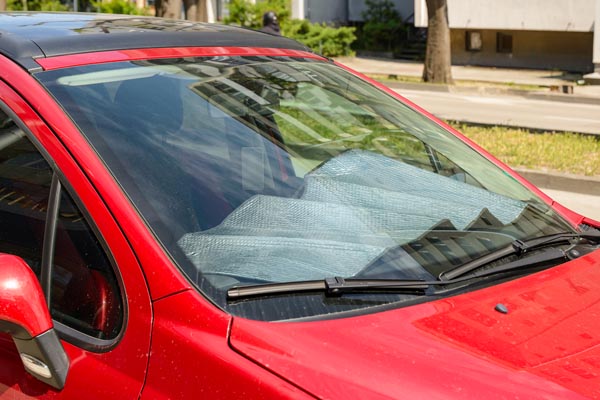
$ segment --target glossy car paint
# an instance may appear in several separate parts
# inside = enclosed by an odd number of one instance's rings
[[[6,254],[0,254],[0,320],[8,322],[25,329],[30,337],[38,336],[52,328],[52,321],[38,279],[28,265],[18,257]]]
[[[88,143],[45,90],[29,74],[6,58],[0,55],[0,79],[13,85],[0,84],[0,97],[27,124],[81,198],[109,246],[120,269],[127,302],[127,322],[122,336],[109,352],[89,352],[63,341],[73,365],[65,389],[57,393],[25,373],[16,354],[0,370],[0,383],[13,382],[0,392],[0,398],[136,398],[141,391],[143,398],[365,398],[573,398],[598,396],[600,365],[596,347],[598,327],[592,317],[597,315],[600,256],[597,252],[551,270],[483,290],[425,304],[364,315],[320,321],[265,323],[230,317],[192,289],[157,242]],[[56,68],[88,62],[179,56],[171,49],[148,49],[65,56],[38,60],[39,65]],[[480,148],[475,148],[550,203],[550,199]],[[596,223],[554,204],[555,208],[572,223]],[[502,302],[510,309],[506,315],[494,311],[495,304]],[[3,360],[10,345],[0,337]],[[226,48],[215,48],[215,54],[228,54]],[[269,54],[270,49],[255,49],[256,54]],[[383,89],[419,110],[394,92]]]
[[[142,395],[142,399],[191,399],[198,398],[251,399],[302,399],[311,398],[302,387],[287,382],[286,378],[276,374],[239,354],[230,347],[228,341],[231,319],[225,314],[206,302],[204,298],[194,290],[189,290],[173,296],[169,296],[154,303],[155,321],[153,332],[153,349],[150,361],[146,386]]]
[[[500,398],[557,399],[599,398],[600,394],[600,318],[600,254],[596,252],[572,262],[517,280],[455,297],[400,309],[328,321],[283,323],[277,324],[235,319],[231,331],[231,345],[237,350],[310,391],[319,398],[378,398],[493,399]],[[498,303],[507,306],[508,314],[494,310]]]
[[[142,60],[165,58],[192,57],[213,56],[242,56],[257,55],[278,57],[276,56],[300,57],[324,60],[324,58],[305,51],[282,49],[247,47],[217,47],[197,47],[144,49],[111,51],[98,52],[50,57],[36,60],[36,62],[46,70],[51,70],[77,66],[111,62]]]

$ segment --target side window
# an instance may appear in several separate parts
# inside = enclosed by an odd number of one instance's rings
[[[102,246],[74,200],[60,184],[52,186],[53,172],[50,166],[21,129],[0,108],[0,252],[14,254],[23,258],[41,280],[46,296],[50,298],[50,309],[53,320],[98,339],[111,339],[119,334],[123,316],[119,287],[110,261]],[[56,230],[46,232],[46,224],[50,221],[56,221]],[[54,251],[43,251],[44,246],[52,245]],[[44,276],[51,277],[49,285],[44,285]],[[59,204],[53,211],[51,204]]]
[[[18,255],[24,259],[39,277],[40,273],[45,223],[52,176],[51,168],[41,155],[27,138],[24,132],[0,109],[0,252]]]
[[[51,285],[51,314],[53,319],[96,338],[103,339],[114,338],[119,332],[122,320],[122,308],[119,294],[119,290],[114,271],[106,254],[91,228],[67,191],[62,189],[58,212]]]

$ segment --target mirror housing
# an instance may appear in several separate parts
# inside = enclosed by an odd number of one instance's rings
[[[31,269],[20,257],[6,254],[0,254],[0,332],[11,334],[25,368],[31,375],[57,389],[63,389],[69,368],[69,360],[54,328],[42,289],[37,278]]]

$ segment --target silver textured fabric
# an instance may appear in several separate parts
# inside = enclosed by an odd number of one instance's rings
[[[318,279],[331,276],[346,276],[353,275],[381,253],[382,247],[322,240],[273,237],[216,235],[196,233],[185,235],[178,243],[193,263],[203,272],[213,272],[278,282],[313,279]]]
[[[352,150],[344,153],[330,160],[317,170],[312,173],[308,178],[322,178],[411,195],[417,196],[425,201],[435,200],[435,208],[439,208],[442,201],[441,208],[446,211],[454,205],[473,206],[480,211],[485,207],[497,218],[505,224],[509,223],[518,217],[525,207],[524,203],[441,175],[426,171],[402,162],[374,153],[357,150]],[[415,206],[420,207],[422,203],[418,202]]]
[[[428,231],[436,224],[448,220],[458,229],[463,229],[475,220],[486,208],[503,223],[509,223],[518,217],[525,207],[524,203],[372,153],[357,150],[347,152],[329,161],[305,177],[305,187],[301,199],[254,195],[236,209],[218,226],[208,230],[184,235],[178,243],[200,272],[226,274],[275,282],[318,279],[333,276],[349,277],[355,275],[389,248],[412,241]],[[422,271],[407,271],[407,276],[421,276]],[[415,264],[407,263],[406,268],[420,268]]]

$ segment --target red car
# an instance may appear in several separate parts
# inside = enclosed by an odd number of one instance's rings
[[[468,139],[395,93],[289,39],[238,28],[128,16],[12,13],[0,15],[0,333],[0,399],[239,399],[573,399],[600,398],[600,224],[562,207]]]

